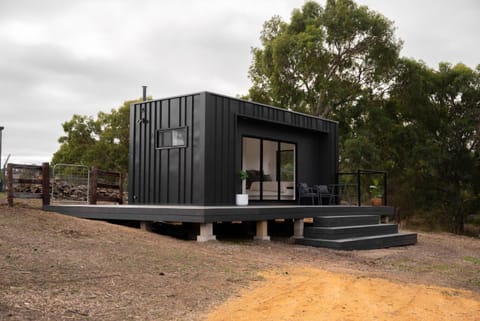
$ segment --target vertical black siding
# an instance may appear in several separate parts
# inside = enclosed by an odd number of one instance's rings
[[[205,147],[205,173],[206,177],[205,186],[205,204],[213,205],[234,204],[235,194],[241,192],[241,183],[236,174],[241,167],[241,135],[246,134],[255,135],[275,139],[282,137],[284,141],[297,142],[297,158],[298,180],[310,183],[335,183],[338,159],[337,142],[337,123],[297,113],[214,94],[206,93],[206,130],[205,135],[207,143]],[[247,129],[244,124],[249,122],[254,124]]]
[[[192,195],[193,185],[192,181],[193,175],[192,176],[193,166],[193,148],[186,148],[185,151],[185,165],[184,172],[185,170],[184,183],[184,203],[192,202]],[[190,95],[186,97],[185,114],[185,125],[189,124],[193,124],[193,99]],[[190,126],[187,134],[188,144],[192,146],[193,138],[193,126]]]
[[[155,151],[154,155],[155,155],[154,159],[153,168],[154,185],[154,195],[152,199],[153,203],[161,203],[161,195],[162,189],[161,182],[159,178],[161,174],[161,153]],[[154,109],[155,111],[153,120],[155,129],[161,128],[162,117],[161,110],[161,101],[155,101]],[[154,145],[155,143],[156,136],[155,138],[156,132],[153,133]]]
[[[133,204],[169,204],[202,203],[203,191],[196,194],[192,192],[198,189],[199,182],[204,180],[195,176],[198,167],[203,167],[203,157],[195,156],[195,150],[204,148],[198,144],[203,144],[203,124],[195,119],[201,120],[205,117],[193,115],[198,112],[203,113],[202,101],[198,94],[187,96],[132,104],[130,118],[131,125],[130,129],[129,168],[129,202]],[[159,129],[177,128],[180,127],[187,127],[187,148],[156,149],[156,134]],[[204,170],[198,170],[198,173],[202,174]]]
[[[173,149],[168,149],[169,153],[169,157],[168,188],[169,189],[168,196],[168,203],[178,203],[178,187],[179,173],[180,169],[178,164],[179,160],[179,151],[178,147]],[[179,101],[181,98],[170,100],[169,113],[170,114],[169,121],[169,128],[178,127],[179,117]]]
[[[206,101],[206,132],[205,134],[207,143],[205,147],[206,166],[205,199],[205,204],[213,205],[228,204],[234,204],[235,194],[239,192],[237,189],[240,183],[236,184],[236,155],[235,148],[237,143],[236,134],[236,115],[238,111],[238,102],[230,98],[211,94],[207,94]]]
[[[129,202],[135,204],[200,204],[211,205],[234,204],[235,194],[240,192],[242,186],[236,174],[241,166],[241,138],[243,134],[259,133],[258,135],[297,143],[297,158],[298,180],[308,179],[314,182],[334,182],[338,165],[338,127],[337,123],[272,107],[205,92],[197,94],[140,103],[131,105],[130,129]],[[188,143],[187,148],[155,149],[155,137],[158,129],[188,127]]]
[[[160,155],[160,172],[156,179],[160,181],[161,190],[160,197],[161,203],[168,203],[169,199],[169,161],[170,149],[162,149],[157,151]],[[169,100],[165,100],[161,102],[161,108],[160,112],[161,118],[161,125],[159,128],[170,128],[169,113]]]
[[[193,135],[193,151],[192,149],[193,156],[192,195],[192,203],[199,204],[204,204],[206,197],[205,185],[210,178],[206,176],[205,168],[206,158],[206,152],[205,150],[207,145],[211,144],[211,141],[206,142],[206,93],[202,93],[199,95],[194,96],[194,112],[192,113],[193,119],[192,123],[193,131],[192,129]]]

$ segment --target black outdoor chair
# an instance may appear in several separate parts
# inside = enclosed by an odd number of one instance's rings
[[[318,202],[319,206],[324,204],[324,200],[326,200],[326,204],[331,205],[334,199],[334,194],[329,189],[327,185],[314,185],[313,187],[313,191],[317,193]]]
[[[315,199],[318,199],[318,196],[316,192],[305,183],[299,183],[298,186],[298,201],[300,205],[301,203],[302,198],[307,198],[311,200],[311,204],[314,205],[315,205]]]

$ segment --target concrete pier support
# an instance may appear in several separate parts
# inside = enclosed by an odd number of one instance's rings
[[[304,226],[304,219],[302,218],[298,219],[294,219],[294,233],[293,238],[303,238]]]
[[[270,241],[270,238],[268,234],[268,221],[257,221],[256,224],[256,236],[253,238],[256,240]]]
[[[197,242],[204,242],[214,240],[216,240],[216,236],[214,235],[213,234],[213,224],[211,223],[206,223],[204,224],[200,224],[200,233],[197,237]]]
[[[152,230],[152,222],[141,221],[140,224],[140,228],[141,230],[151,232]]]

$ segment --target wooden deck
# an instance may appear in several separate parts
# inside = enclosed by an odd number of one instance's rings
[[[293,219],[310,218],[322,216],[365,215],[392,216],[394,212],[392,207],[384,206],[373,207],[369,206],[326,206],[292,205],[260,205],[238,206],[177,206],[155,205],[62,205],[45,205],[44,210],[82,218],[113,220],[127,220],[157,222],[172,222],[207,223],[241,221],[261,221],[277,219]]]
[[[267,221],[277,219],[294,219],[294,228],[293,235],[296,244],[320,247],[326,247],[341,250],[359,250],[408,245],[414,245],[417,241],[417,235],[413,233],[399,233],[397,224],[379,224],[381,216],[393,216],[394,212],[393,207],[383,206],[340,206],[282,205],[218,206],[177,206],[155,205],[45,205],[44,210],[82,218],[90,219],[139,221],[147,229],[150,222],[170,222],[197,223],[199,228],[197,240],[202,242],[217,239],[213,233],[213,223],[240,221],[251,221],[256,222],[256,240],[269,240]],[[313,218],[313,226],[304,227],[304,218]]]

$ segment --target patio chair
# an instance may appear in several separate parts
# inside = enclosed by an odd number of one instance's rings
[[[314,184],[313,189],[317,194],[318,202],[319,205],[323,205],[325,203],[322,201],[327,200],[327,205],[331,205],[334,199],[334,194],[329,189],[327,185],[315,185]]]
[[[311,204],[314,205],[315,205],[315,199],[318,199],[317,193],[305,183],[299,183],[298,186],[298,201],[300,205],[301,203],[302,198],[307,198],[311,200]]]

